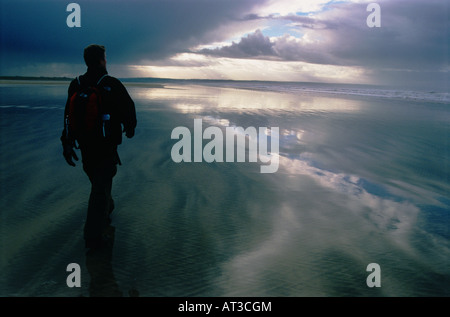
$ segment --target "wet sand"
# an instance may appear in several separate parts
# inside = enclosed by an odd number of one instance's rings
[[[448,237],[450,204],[448,158],[449,114],[448,105],[417,103],[345,96],[304,95],[188,85],[145,86],[126,84],[136,103],[138,122],[135,139],[125,139],[119,150],[122,163],[114,180],[113,191],[116,207],[112,217],[113,249],[100,254],[86,254],[82,237],[89,193],[89,182],[79,163],[74,169],[65,163],[59,141],[67,83],[37,84],[0,84],[0,178],[1,182],[0,265],[0,296],[303,296],[448,296],[450,247]],[[174,163],[169,155],[174,142],[169,136],[175,127],[184,126],[192,130],[194,118],[202,118],[205,126],[280,127],[280,168],[275,174],[260,174],[259,163]],[[368,263],[379,263],[382,271],[382,288],[369,288],[366,284]],[[80,263],[82,288],[68,288],[66,266],[70,263]]]

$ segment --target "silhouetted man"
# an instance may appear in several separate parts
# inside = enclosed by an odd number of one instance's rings
[[[98,45],[90,45],[84,49],[84,59],[87,66],[87,72],[73,80],[69,86],[64,118],[64,129],[61,137],[64,158],[70,166],[76,166],[72,159],[79,160],[73,148],[78,144],[81,151],[83,168],[92,184],[84,232],[86,247],[91,249],[101,247],[105,244],[105,230],[109,224],[109,215],[114,208],[114,202],[111,196],[112,181],[117,171],[117,164],[121,164],[117,151],[117,147],[122,141],[122,131],[129,139],[134,136],[137,121],[134,103],[123,84],[117,79],[107,74],[105,47]],[[95,128],[102,133],[100,135],[74,132],[80,130],[80,126],[85,127],[88,120],[92,120],[102,126]],[[83,97],[88,97],[88,101],[84,103],[85,108],[82,113],[76,109],[81,107],[75,103]],[[93,116],[93,114],[98,115],[99,119],[79,118],[83,116]],[[99,99],[101,105],[99,109],[91,110],[94,106]],[[89,98],[87,91],[95,91],[97,95]]]

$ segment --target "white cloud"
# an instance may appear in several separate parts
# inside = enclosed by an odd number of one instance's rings
[[[314,12],[322,10],[328,1],[324,0],[270,0],[260,7],[256,9],[255,13],[264,16],[268,16],[274,14],[283,15],[295,14],[298,12]]]
[[[347,66],[347,68],[364,69],[366,74],[372,73],[374,83],[385,84],[402,84],[404,80],[408,85],[417,86],[429,82],[430,86],[438,84],[449,74],[442,71],[448,68],[448,23],[445,18],[446,5],[436,0],[407,2],[403,1],[390,2],[386,0],[379,0],[382,10],[382,28],[369,28],[366,24],[367,13],[366,4],[371,1],[352,0],[338,3],[319,1],[268,1],[256,9],[254,14],[247,16],[247,20],[259,22],[260,29],[245,35],[229,44],[206,48],[197,52],[217,57],[292,61],[324,65]],[[293,12],[314,10],[318,11],[307,16],[291,14]],[[266,34],[280,34],[286,32],[282,35],[269,36]],[[360,82],[358,75],[354,82]],[[422,76],[426,72],[426,78]]]

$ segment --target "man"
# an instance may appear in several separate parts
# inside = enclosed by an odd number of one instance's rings
[[[122,131],[129,139],[134,136],[137,121],[134,103],[123,84],[116,78],[107,75],[105,47],[100,45],[90,45],[84,49],[84,59],[87,66],[87,72],[73,80],[69,86],[64,118],[65,124],[61,138],[64,158],[69,165],[76,166],[72,159],[79,160],[73,148],[78,144],[81,151],[83,167],[91,183],[91,190],[84,232],[86,247],[92,249],[102,247],[105,243],[105,230],[110,222],[109,215],[114,208],[114,202],[111,196],[112,181],[117,171],[117,164],[121,164],[117,151],[117,147],[122,141]],[[74,120],[70,117],[74,101],[81,90],[87,87],[95,87],[100,96],[102,113],[107,112],[107,137],[96,137],[88,135],[83,137],[74,133],[69,121]]]

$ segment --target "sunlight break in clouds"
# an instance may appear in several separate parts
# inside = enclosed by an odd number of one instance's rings
[[[325,47],[316,33],[308,32],[302,34],[302,27],[295,23],[295,18],[301,18],[305,15],[323,12],[333,1],[314,0],[306,1],[278,0],[271,0],[253,8],[250,14],[245,18],[221,27],[216,31],[221,34],[228,34],[232,37],[227,40],[212,42],[205,42],[188,50],[198,54],[180,53],[158,62],[149,61],[148,65],[132,66],[132,72],[136,76],[184,79],[220,79],[243,80],[294,81],[310,81],[348,83],[373,83],[370,79],[370,72],[362,67],[339,65],[327,62],[332,59],[327,56],[327,52],[320,49]],[[272,32],[283,34],[281,36],[266,37]]]
[[[295,14],[300,12],[305,13],[321,11],[329,1],[323,0],[270,0],[256,10],[256,13],[265,16],[274,15],[272,14],[284,16],[291,14]]]
[[[184,53],[171,58],[167,66],[133,66],[133,75],[139,77],[173,78],[178,79],[206,79],[213,78],[231,80],[252,80],[283,81],[319,81],[341,83],[351,82],[356,80],[360,83],[370,83],[370,74],[361,68],[340,66],[312,64],[303,62],[287,62],[252,59],[237,59],[221,57],[212,58],[203,55]]]

